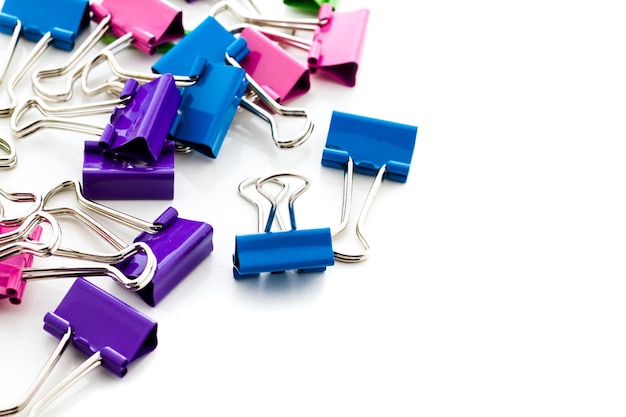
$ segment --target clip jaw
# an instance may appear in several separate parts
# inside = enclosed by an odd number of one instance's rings
[[[310,183],[307,178],[294,174],[277,174],[254,180],[257,192],[270,201],[271,205],[270,213],[263,231],[257,234],[241,235],[236,236],[233,260],[233,274],[235,278],[253,277],[265,272],[275,273],[290,270],[295,270],[299,272],[325,272],[326,267],[334,264],[331,233],[329,228],[296,230],[294,203],[299,196],[309,188]],[[275,216],[283,224],[277,214],[278,199],[286,192],[286,185],[278,179],[285,176],[297,178],[304,181],[304,185],[291,194],[289,200],[289,210],[291,226],[291,230],[283,230],[276,232],[270,232]],[[271,182],[277,183],[282,186],[277,198],[263,189],[264,185]],[[239,189],[242,196],[253,203],[259,211],[259,226],[261,226],[261,206],[253,199],[248,198],[244,193],[244,186],[253,182],[249,180],[242,183]]]

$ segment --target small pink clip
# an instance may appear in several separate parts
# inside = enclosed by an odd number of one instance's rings
[[[26,281],[22,279],[22,269],[31,267],[33,262],[34,256],[30,253],[20,253],[0,261],[0,299],[8,298],[10,303],[16,305],[21,303],[22,297],[25,289]],[[43,230],[41,226],[37,226],[34,231],[30,234],[29,238],[33,240],[39,240]],[[6,233],[16,229],[16,227],[7,227],[0,225],[0,234]]]
[[[248,55],[240,61],[241,67],[277,102],[284,103],[308,92],[310,88],[310,73],[309,69],[271,39],[253,27],[246,27],[241,32],[240,36],[244,38],[250,51]]]
[[[131,32],[135,42],[135,46],[142,51],[149,54],[154,54],[158,45],[180,39],[185,34],[182,18],[182,10],[164,1],[152,1],[148,4],[144,1],[104,0],[100,3],[92,2],[90,6],[93,14],[93,20],[99,22],[107,16],[111,15],[111,30],[116,36],[121,37]]]
[[[332,6],[328,3],[324,3],[320,8],[318,18],[322,20],[327,19],[326,23],[316,28],[308,59],[308,65],[312,74],[319,72],[327,75],[339,82],[351,87],[356,84],[356,73],[358,68],[369,15],[369,9],[362,9],[346,12],[333,12]]]

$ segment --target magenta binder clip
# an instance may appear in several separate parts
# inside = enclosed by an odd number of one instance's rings
[[[333,12],[332,7],[328,2],[320,5],[319,18],[328,17],[327,23],[316,28],[308,58],[308,65],[312,74],[324,74],[344,85],[352,87],[356,84],[356,78],[369,17],[369,9],[363,9],[348,11]]]
[[[151,55],[156,52],[156,47],[164,43],[176,41],[185,35],[183,24],[182,10],[163,0],[155,1],[135,1],[113,0],[104,0],[98,3],[92,1],[91,6],[94,21],[99,22],[107,16],[111,16],[110,29],[116,36],[121,37],[130,33],[134,39],[134,45],[140,50]]]
[[[54,312],[48,312],[44,318],[44,330],[57,338],[59,342],[35,380],[16,405],[0,410],[0,415],[10,415],[25,409],[48,377],[66,349],[71,344],[81,353],[88,357],[83,363],[65,376],[62,380],[31,407],[28,415],[35,416],[79,379],[100,366],[122,378],[126,375],[131,364],[154,350],[157,346],[157,322],[86,280],[81,278],[76,280]]]
[[[310,69],[304,65],[267,36],[250,25],[242,29],[239,35],[246,40],[250,53],[239,62],[241,66],[260,86],[273,99],[281,104],[301,96],[308,92],[310,88]]]
[[[113,154],[109,154],[105,151],[94,141],[85,141],[82,179],[84,196],[93,200],[170,200],[174,198],[175,154],[175,145],[173,141],[167,139],[156,161],[150,163],[143,161],[126,158]]]
[[[344,170],[344,187],[340,226],[333,234],[333,238],[344,231],[348,223],[352,196],[352,179],[354,171],[367,175],[376,176],[367,196],[357,222],[356,233],[364,248],[364,252],[354,255],[335,252],[335,260],[353,263],[367,259],[369,245],[362,232],[363,226],[367,213],[385,178],[402,183],[406,182],[416,141],[417,127],[409,125],[334,111],[332,116],[326,143],[321,160],[323,166]]]
[[[10,303],[16,305],[21,303],[26,283],[22,278],[21,269],[32,266],[34,256],[29,253],[23,253],[12,256],[0,261],[0,299],[8,299]],[[33,241],[40,240],[43,230],[40,226],[37,226],[33,232],[29,235],[29,239]],[[15,230],[15,227],[5,227],[0,224],[0,234]]]

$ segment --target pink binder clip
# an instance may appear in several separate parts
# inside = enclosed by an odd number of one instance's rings
[[[240,36],[246,40],[249,52],[239,63],[244,70],[255,80],[271,98],[280,103],[284,103],[301,96],[310,90],[310,69],[303,64],[278,44],[275,40],[279,36],[278,32],[272,39],[263,33],[262,29],[251,26],[235,29],[240,32]]]
[[[26,282],[22,278],[21,269],[32,266],[34,256],[29,253],[22,253],[6,258],[0,262],[0,299],[8,298],[9,302],[16,305],[21,303],[22,298],[24,291]],[[29,239],[35,241],[40,239],[42,234],[43,229],[38,225],[33,232],[29,235]],[[17,229],[14,227],[5,227],[0,224],[0,235]]]
[[[323,74],[340,83],[351,87],[356,84],[356,77],[369,16],[369,10],[365,9],[343,12],[334,11],[331,3],[324,3],[320,7],[317,19],[285,19],[265,18],[261,16],[251,16],[236,3],[231,0],[227,0],[219,3],[212,8],[211,14],[228,9],[241,20],[254,25],[296,30],[306,30],[314,32],[311,40],[281,34],[277,40],[308,51],[308,57],[307,64],[312,74],[318,73]],[[271,37],[271,33],[266,34]]]
[[[149,1],[104,0],[100,3],[92,2],[91,7],[94,21],[98,22],[107,16],[111,16],[110,29],[118,38],[131,32],[137,48],[145,53],[154,54],[157,46],[167,42],[172,42],[184,36],[184,32],[182,10],[165,1]]]

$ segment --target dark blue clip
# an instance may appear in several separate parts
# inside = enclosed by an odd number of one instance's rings
[[[153,222],[159,227],[157,232],[143,232],[135,238],[134,242],[143,242],[149,246],[157,259],[157,268],[154,276],[149,284],[137,292],[148,305],[154,307],[199,265],[213,250],[213,227],[207,223],[180,218],[176,209],[170,207]],[[146,257],[142,254],[137,254],[127,263],[119,266],[126,276],[133,276],[145,269]]]
[[[236,236],[233,260],[233,274],[235,278],[252,277],[264,272],[274,273],[295,270],[299,272],[325,272],[326,267],[334,264],[334,256],[332,246],[332,236],[329,228],[308,229],[296,230],[294,203],[299,196],[310,187],[310,183],[307,178],[294,174],[278,174],[263,178],[246,180],[239,185],[239,193],[245,198],[254,203],[259,211],[259,219],[260,233]],[[278,179],[286,176],[291,176],[303,180],[305,184],[290,195],[289,202],[289,209],[291,230],[283,230],[275,232],[270,232],[275,216],[282,228],[282,221],[277,214],[278,200],[287,186]],[[263,217],[261,205],[245,194],[245,187],[254,183],[257,191],[271,202],[270,213],[265,227],[261,230]],[[271,182],[278,183],[283,187],[278,197],[272,195],[263,189],[264,185]]]
[[[375,175],[376,178],[367,196],[357,223],[357,235],[365,249],[364,253],[356,255],[347,255],[335,251],[335,259],[346,262],[358,262],[366,259],[369,245],[365,239],[361,230],[368,211],[382,183],[385,178],[402,183],[406,182],[416,141],[417,127],[409,125],[345,113],[333,111],[326,143],[321,162],[323,166],[345,170],[342,215],[340,227],[333,235],[334,237],[344,230],[347,225],[352,195],[352,177],[354,171],[367,175]]]
[[[33,384],[29,388],[20,403],[12,407],[0,410],[0,415],[8,415],[16,413],[25,408],[42,385],[70,343],[79,351],[89,357],[85,361],[63,379],[31,408],[29,415],[34,416],[79,379],[98,367],[102,366],[120,377],[125,376],[129,365],[141,357],[153,351],[157,345],[157,323],[140,312],[82,278],[77,278],[55,311],[47,313],[44,318],[44,330],[59,339],[59,343],[49,358]]]

